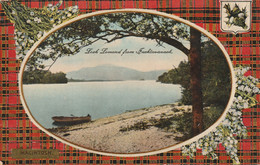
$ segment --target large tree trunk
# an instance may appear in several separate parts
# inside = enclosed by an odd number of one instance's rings
[[[193,127],[192,129],[193,135],[197,135],[203,131],[203,106],[202,97],[201,78],[201,33],[195,29],[191,28],[190,33],[190,64],[191,84],[192,104],[193,123]]]

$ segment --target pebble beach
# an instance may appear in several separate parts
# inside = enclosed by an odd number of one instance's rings
[[[160,119],[174,116],[183,114],[185,112],[191,112],[191,106],[184,105],[180,106],[176,103],[174,104],[160,105],[158,106],[129,111],[121,114],[109,117],[94,120],[90,122],[72,126],[61,127],[50,129],[48,130],[51,132],[65,140],[89,149],[98,151],[116,153],[139,153],[153,151],[172,146],[182,141],[179,140],[184,135],[174,129],[174,127],[170,129],[163,129],[156,127],[151,124],[150,125],[151,121],[159,121]],[[144,123],[149,126],[142,129],[131,129],[134,125],[138,125],[140,123]]]

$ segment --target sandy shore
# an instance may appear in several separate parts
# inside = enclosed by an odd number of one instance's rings
[[[173,125],[167,128],[157,128],[154,124],[162,119],[166,119],[174,116],[183,114],[183,112],[191,112],[191,106],[177,106],[177,104],[170,104],[166,105],[163,105],[147,108],[125,112],[125,113],[110,117],[95,120],[89,123],[85,123],[83,124],[54,129],[50,129],[50,131],[62,138],[90,149],[107,152],[120,153],[134,153],[151,151],[160,149],[171,146],[175,144],[181,142],[175,139],[179,139],[184,135],[175,130]],[[133,126],[138,126],[137,128]]]

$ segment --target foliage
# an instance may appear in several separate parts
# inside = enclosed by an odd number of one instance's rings
[[[244,68],[240,67],[235,69],[237,86],[236,89],[235,98],[231,107],[228,111],[225,118],[215,129],[205,136],[194,142],[188,145],[182,147],[182,153],[188,156],[193,157],[197,149],[202,149],[202,154],[210,157],[213,159],[217,159],[218,157],[214,151],[221,143],[225,148],[227,153],[232,159],[234,164],[240,164],[239,159],[237,154],[238,150],[238,142],[237,138],[242,138],[247,136],[247,132],[246,127],[243,123],[242,118],[242,109],[249,108],[255,106],[257,101],[255,98],[256,94],[260,94],[259,88],[257,87],[258,79],[251,76],[245,76],[245,74],[250,68]]]
[[[61,57],[75,55],[83,48],[90,45],[99,40],[103,40],[105,42],[112,42],[119,39],[132,36],[155,40],[157,41],[158,45],[162,45],[164,43],[174,46],[188,55],[190,51],[182,44],[181,40],[189,40],[189,27],[174,20],[160,16],[143,13],[111,13],[113,14],[102,15],[86,18],[73,23],[59,30],[48,37],[37,49],[27,63],[29,70],[49,68]],[[63,10],[58,9],[62,2],[61,0],[57,5],[53,6],[51,4],[41,9],[31,8],[25,6],[15,0],[8,2],[1,2],[2,5],[8,17],[15,25],[15,33],[17,40],[16,46],[17,54],[21,60],[22,60],[34,43],[54,26],[58,25],[78,15],[78,7],[76,6],[67,8]],[[49,66],[45,66],[42,62],[46,60],[51,60],[54,62]]]
[[[176,128],[177,131],[183,133],[184,136],[183,136],[181,140],[186,140],[190,138],[192,138],[192,119],[193,117],[191,112],[186,112],[181,115],[177,116],[173,121],[175,122]],[[221,116],[222,112],[222,108],[218,107],[206,107],[208,108],[204,108],[203,119],[204,126],[204,130],[206,130],[208,128],[217,121],[217,119]]]
[[[182,103],[186,105],[190,105],[191,103],[191,99],[192,99],[190,91],[190,67],[189,62],[185,61],[182,61],[177,68],[176,68],[164,73],[160,76],[159,76],[157,81],[164,83],[181,84],[182,88],[182,97],[180,101]]]
[[[182,110],[182,113],[171,116],[169,116],[165,114],[161,114],[160,118],[157,118],[145,119],[141,121],[137,122],[132,125],[129,125],[120,129],[121,132],[124,132],[133,130],[137,131],[138,130],[143,130],[148,129],[151,127],[156,127],[163,130],[167,132],[178,132],[183,134],[183,137],[181,137],[181,141],[187,140],[188,139],[192,137],[192,113],[190,112],[185,112],[185,111],[181,109],[177,108],[173,108],[172,111],[177,112],[181,112]],[[218,107],[206,107],[208,108],[204,108],[204,116],[203,121],[205,125],[205,129],[206,129],[216,122],[222,113],[222,111],[220,111]]]
[[[145,130],[151,127],[152,125],[148,122],[150,121],[145,120],[144,121],[140,121],[130,126],[123,127],[119,130],[122,132],[124,132],[133,130],[137,131],[135,130]]]
[[[202,86],[203,100],[204,106],[211,106],[209,105],[218,106],[225,106],[229,98],[229,92],[231,89],[230,79],[229,68],[221,50],[211,41],[207,41],[202,44]],[[190,82],[190,66],[188,61],[182,61],[177,68],[171,70],[159,76],[157,81],[164,83],[181,84],[182,88],[182,97],[180,101],[184,104],[190,105],[192,101],[191,93],[190,88],[191,87]]]
[[[205,130],[206,129],[208,128],[218,120],[218,118],[220,118],[223,112],[223,107],[206,107],[204,111],[203,118],[205,126]]]
[[[232,25],[238,26],[244,28],[242,29],[247,29],[248,27],[245,22],[246,18],[248,17],[246,11],[246,7],[245,7],[241,9],[240,8],[236,3],[232,10],[231,9],[229,2],[228,4],[225,4],[224,7],[226,10],[226,12],[228,20],[229,21],[225,21],[226,24],[230,27]]]
[[[192,120],[193,116],[192,113],[188,112],[185,112],[181,115],[176,117],[175,121],[176,126],[176,130],[179,132],[183,133],[184,136],[183,136],[181,140],[183,141],[189,139],[192,135],[192,123],[193,125]]]
[[[62,72],[54,73],[49,72],[51,71],[35,70],[33,71],[24,71],[23,76],[23,82],[24,84],[28,84],[45,83],[43,84],[50,83],[67,83],[68,81],[66,77],[66,74]]]
[[[79,12],[77,6],[70,7],[63,10],[57,9],[62,5],[62,1],[55,5],[50,4],[42,8],[30,8],[21,4],[15,0],[10,1],[2,1],[1,3],[4,10],[6,14],[10,20],[15,25],[16,47],[16,53],[21,60],[23,59],[26,54],[36,41],[37,41],[47,32],[52,28],[68,20],[77,16]]]
[[[160,16],[142,13],[112,13],[110,14],[102,15],[86,18],[73,23],[61,29],[54,33],[50,36],[42,43],[35,52],[33,56],[37,58],[31,58],[29,64],[27,64],[31,66],[31,69],[36,69],[47,67],[42,65],[43,61],[50,59],[55,63],[59,58],[65,56],[69,56],[77,54],[80,50],[100,40],[108,43],[120,39],[132,36],[144,38],[157,41],[158,45],[165,43],[175,46],[188,55],[188,50],[179,40],[189,39],[188,27],[174,20],[168,18],[164,18]]]

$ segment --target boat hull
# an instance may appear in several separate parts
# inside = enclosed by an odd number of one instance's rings
[[[51,118],[54,120],[53,125],[63,125],[61,126],[72,125],[79,124],[89,122],[91,121],[91,117],[90,116],[76,117],[69,117],[59,116],[55,116]]]

